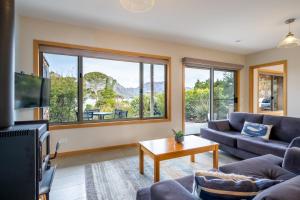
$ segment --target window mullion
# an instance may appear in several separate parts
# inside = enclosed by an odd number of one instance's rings
[[[238,94],[238,88],[237,83],[238,85],[238,80],[237,75],[238,77],[238,72],[236,71],[234,71],[234,111],[237,111],[238,109],[238,105],[239,101],[238,103],[239,99],[237,98],[239,98],[237,94]]]
[[[150,66],[150,117],[153,117],[154,115],[154,66],[152,63]]]
[[[165,114],[164,112],[164,117],[167,118],[171,116],[168,116],[168,99],[172,98],[169,95],[168,84],[169,82],[168,77],[168,73],[169,73],[167,65],[164,65],[165,79],[165,85],[164,83],[165,91],[164,89],[165,93],[164,98],[165,99],[164,106],[165,109],[164,110]],[[171,89],[170,87],[169,89]]]
[[[50,74],[49,77],[46,77],[44,73],[44,68],[43,61],[44,55],[43,55],[44,53],[43,52],[39,52],[39,65],[38,63],[39,67],[39,72],[38,72],[40,77],[46,78],[50,78]],[[40,119],[44,119],[43,112],[44,114],[44,108],[39,108],[38,111],[38,118]],[[50,110],[50,104],[48,109]],[[49,121],[49,116],[48,119]]]
[[[84,77],[82,77],[83,67],[83,60],[82,56],[78,56],[78,119],[76,119],[80,122],[83,121],[83,82],[82,78]]]
[[[210,71],[210,115],[209,120],[214,120],[214,115],[213,117],[214,113],[214,68],[211,68]]]
[[[143,119],[144,117],[144,93],[143,95],[144,91],[143,92],[144,84],[144,66],[142,62],[140,64],[140,69],[139,67],[140,71],[140,100],[139,111],[140,119]]]

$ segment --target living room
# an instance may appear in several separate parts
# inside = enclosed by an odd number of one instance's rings
[[[41,148],[35,148],[31,145],[34,167],[28,162],[22,162],[27,155],[19,154],[16,149],[1,155],[7,164],[2,164],[1,177],[15,176],[15,180],[6,178],[1,181],[0,199],[136,199],[140,200],[187,199],[297,199],[300,189],[299,170],[300,140],[300,109],[298,105],[300,64],[300,2],[296,0],[258,0],[250,1],[230,0],[225,2],[202,0],[181,1],[177,0],[100,0],[74,1],[2,0],[0,7],[0,22],[2,33],[0,45],[0,83],[3,96],[1,101],[0,134],[9,135],[18,130],[46,133],[33,137],[43,138]],[[205,177],[214,168],[224,175],[243,175],[230,182],[243,186],[225,190],[226,186],[212,182],[213,190],[209,185],[195,186],[199,177]],[[22,139],[14,142],[3,137],[1,152],[7,152],[18,145],[21,152],[28,149]],[[255,192],[242,184],[257,183]],[[258,181],[269,180],[264,188],[258,187]],[[20,191],[11,185],[22,187],[17,182],[29,186]],[[14,172],[24,163],[23,174]],[[229,184],[223,176],[212,180],[222,179],[224,184]],[[272,170],[281,175],[269,176]],[[283,198],[280,194],[291,194]],[[261,172],[262,168],[271,170]],[[216,173],[209,176],[220,176]]]

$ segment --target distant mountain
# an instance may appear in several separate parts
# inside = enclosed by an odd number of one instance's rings
[[[124,97],[125,98],[132,98],[139,95],[139,87],[135,88],[127,88],[120,84],[116,80],[111,77],[99,72],[91,72],[86,74],[85,74],[84,78],[86,81],[86,87],[95,90],[101,90],[108,86],[108,87],[112,87],[115,92],[119,95]],[[154,85],[154,91],[160,93],[164,91],[165,87],[164,82],[155,82]],[[151,86],[150,82],[148,82],[144,84],[144,93],[150,93],[151,91]]]
[[[155,92],[159,92],[159,93],[164,91],[165,90],[165,86],[164,82],[154,82],[154,90]],[[151,83],[149,82],[147,83],[145,83],[144,86],[144,93],[150,93],[151,91]]]
[[[139,87],[135,88],[127,88],[123,86],[118,83],[117,82],[114,89],[116,93],[126,98],[131,98],[139,95]],[[160,93],[165,91],[165,87],[164,82],[155,82],[154,85],[154,91]],[[144,84],[144,93],[150,93],[151,91],[151,84],[149,82]]]
[[[125,98],[131,98],[135,96],[138,96],[139,94],[139,88],[127,88],[123,86],[117,82],[117,83],[114,88],[114,91],[121,96],[123,96]]]

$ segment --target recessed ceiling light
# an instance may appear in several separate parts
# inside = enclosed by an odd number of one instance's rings
[[[148,11],[153,8],[154,4],[155,4],[155,0],[120,0],[121,5],[127,10],[128,10],[132,12],[144,12]]]

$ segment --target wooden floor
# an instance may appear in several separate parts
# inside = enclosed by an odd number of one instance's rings
[[[50,194],[50,200],[86,200],[85,182],[84,165],[91,163],[95,163],[103,161],[112,160],[129,156],[138,155],[137,149],[132,147],[127,147],[129,148],[125,148],[119,149],[106,151],[74,156],[67,157],[61,158],[57,158],[53,164],[57,164],[57,170],[55,176]]]

